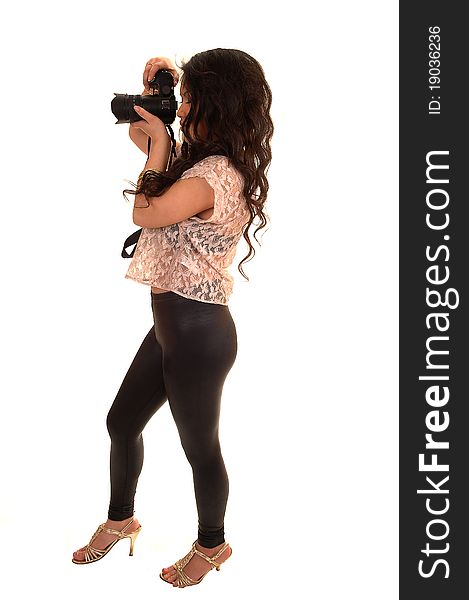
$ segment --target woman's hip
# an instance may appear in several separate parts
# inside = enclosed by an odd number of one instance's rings
[[[207,303],[187,298],[172,292],[152,294],[152,307],[156,336],[165,353],[174,352],[184,352],[195,358],[199,358],[224,362],[234,361],[237,350],[237,335],[234,321],[227,305]]]

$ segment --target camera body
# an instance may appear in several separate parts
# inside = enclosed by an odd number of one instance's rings
[[[115,93],[115,96],[111,102],[111,109],[117,120],[115,124],[129,123],[141,120],[141,116],[138,115],[133,108],[135,106],[140,106],[152,114],[159,118],[166,124],[172,124],[175,120],[178,107],[178,103],[174,94],[174,81],[172,73],[167,70],[163,69],[156,72],[155,76],[149,83],[152,93],[151,95],[137,95],[121,94]]]

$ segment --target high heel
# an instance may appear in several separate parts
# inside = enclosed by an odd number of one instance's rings
[[[140,533],[141,527],[139,528],[133,532],[132,532],[127,536],[131,538],[130,547],[129,556],[133,556],[133,552],[135,541],[139,533]]]
[[[183,558],[177,561],[172,565],[176,570],[176,579],[177,587],[186,587],[186,586],[199,584],[207,574],[215,567],[217,571],[219,571],[222,563],[217,563],[216,561],[228,547],[231,551],[227,558],[222,562],[225,562],[232,554],[232,550],[228,543],[225,542],[218,552],[213,556],[211,557],[198,550],[196,546],[197,539],[192,545],[192,547],[188,554]],[[183,570],[194,554],[197,554],[209,562],[211,566],[209,571],[204,574],[197,580],[191,579]],[[162,580],[173,585],[175,583],[166,579],[163,575],[163,571],[161,571],[159,575]]]
[[[84,560],[77,560],[72,557],[72,562],[76,564],[86,564],[98,561],[108,553],[120,539],[126,538],[130,538],[130,549],[129,556],[133,556],[134,545],[137,537],[141,530],[141,525],[133,532],[126,533],[127,529],[134,520],[133,516],[128,524],[121,530],[112,529],[105,526],[105,523],[101,524],[93,535],[90,541],[84,549]],[[118,536],[115,540],[111,541],[110,544],[103,549],[93,548],[92,543],[101,532],[112,534]]]

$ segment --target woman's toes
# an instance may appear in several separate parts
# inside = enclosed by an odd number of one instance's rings
[[[164,577],[166,581],[168,581],[172,583],[176,578],[176,572],[174,568],[170,567],[166,569],[163,569],[163,577]]]

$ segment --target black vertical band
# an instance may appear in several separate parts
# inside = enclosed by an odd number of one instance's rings
[[[400,209],[400,460],[400,597],[404,599],[461,599],[469,594],[468,534],[469,526],[469,397],[466,381],[469,370],[467,289],[469,250],[468,188],[469,154],[466,147],[469,135],[467,118],[468,26],[462,15],[464,3],[426,2],[400,2]]]

